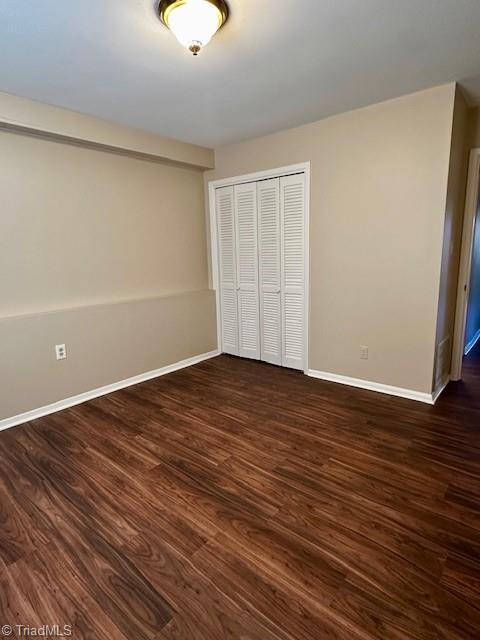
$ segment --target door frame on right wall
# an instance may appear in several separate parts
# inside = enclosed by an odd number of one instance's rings
[[[220,285],[217,227],[217,218],[215,193],[218,188],[274,178],[279,178],[289,175],[303,173],[305,181],[305,204],[304,249],[305,271],[304,308],[304,347],[303,370],[306,375],[309,370],[309,319],[310,303],[309,299],[310,293],[310,182],[311,162],[307,162],[236,176],[214,180],[208,182],[210,240],[210,257],[212,285],[216,295],[217,327],[217,347],[220,353],[222,349],[222,327],[220,301]]]
[[[476,215],[480,192],[480,148],[475,148],[470,151],[465,210],[463,227],[457,296],[453,347],[451,369],[451,379],[457,381],[461,379],[464,354],[466,325],[470,287]]]

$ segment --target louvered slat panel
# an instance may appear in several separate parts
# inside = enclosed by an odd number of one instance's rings
[[[238,294],[238,298],[240,321],[240,355],[247,357],[257,357],[259,345],[258,344],[258,295],[256,291],[240,290]]]
[[[297,369],[303,369],[305,358],[305,320],[304,316],[305,288],[305,213],[304,174],[281,177],[280,183],[282,238],[282,322],[283,329],[282,365]]]
[[[239,344],[236,273],[236,260],[234,202],[234,192],[233,187],[216,188],[216,203],[219,251],[220,295],[222,333],[222,350],[226,353],[239,356]]]
[[[259,233],[260,322],[261,342],[261,359],[272,364],[281,364],[281,309],[280,286],[280,207],[279,178],[261,181],[257,184]]]
[[[283,188],[283,212],[284,234],[284,279],[285,287],[303,287],[304,279],[304,208],[303,183],[295,183],[290,185],[284,183]]]
[[[275,364],[281,364],[281,301],[279,293],[263,292],[262,299],[262,308],[261,312],[262,320],[262,360]]]
[[[223,289],[221,298],[222,310],[222,324],[223,346],[223,352],[235,355],[239,355],[238,335],[237,304],[237,293],[235,290]]]
[[[238,280],[239,334],[239,352],[241,356],[256,359],[260,358],[259,296],[258,273],[257,205],[257,191],[256,182],[234,186],[234,194],[236,229],[237,268]]]
[[[294,366],[296,364],[300,366],[303,362],[303,323],[304,303],[303,294],[299,293],[285,293],[284,298],[284,320],[285,324],[284,353],[284,358],[287,366]]]
[[[247,185],[248,189],[236,187],[236,206],[238,241],[238,270],[240,286],[248,284],[256,284],[257,280],[257,245],[255,189],[255,185]]]
[[[270,286],[278,288],[280,285],[280,235],[279,212],[279,179],[261,181],[258,185],[258,200],[260,243],[260,252],[261,286]]]

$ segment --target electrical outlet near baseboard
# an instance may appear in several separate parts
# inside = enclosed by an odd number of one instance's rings
[[[66,346],[65,344],[55,345],[56,360],[61,360],[66,359],[67,356],[66,351]]]
[[[367,346],[360,346],[360,359],[364,360],[368,360],[369,358],[369,347]]]

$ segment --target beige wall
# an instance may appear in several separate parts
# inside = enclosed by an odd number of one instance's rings
[[[436,347],[437,352],[435,365],[434,388],[440,387],[448,378],[450,370],[453,342],[459,266],[464,213],[470,137],[470,120],[471,114],[461,91],[457,88],[455,98],[450,159],[444,227],[441,274],[439,292],[439,298]]]
[[[203,175],[195,166],[210,162],[202,150],[172,147],[175,153],[186,153],[181,166],[129,157],[63,142],[68,136],[61,134],[54,141],[39,137],[40,125],[58,121],[44,104],[41,113],[36,108],[36,137],[0,131],[0,179],[2,191],[0,262],[0,420],[102,386],[209,351],[216,347],[215,300],[208,284]],[[431,392],[436,343],[437,315],[450,279],[441,276],[443,232],[456,205],[446,207],[448,186],[448,203],[458,203],[461,195],[455,130],[462,131],[463,107],[455,109],[454,144],[450,155],[455,91],[451,84],[327,119],[313,124],[216,150],[216,170],[206,174],[206,181],[311,160],[311,303],[309,368],[422,391]],[[66,342],[69,358],[61,363],[54,359],[54,344]],[[369,345],[370,360],[359,360],[359,345]],[[449,322],[438,319],[438,336]],[[76,134],[86,133],[75,119]],[[104,125],[91,123],[97,135]]]
[[[97,146],[111,149],[123,153],[154,157],[158,159],[206,168],[214,167],[214,155],[212,150],[139,130],[126,127],[86,115],[0,92],[0,128],[12,130],[27,131],[46,137],[75,142],[82,145]]]
[[[101,305],[92,305],[64,311],[57,311],[0,319],[0,419],[17,415],[69,397],[169,365],[216,348],[215,303],[213,292],[205,290],[151,299]],[[67,360],[56,362],[53,348],[56,343],[67,343]]]
[[[0,420],[70,396],[213,350],[216,346],[215,301],[208,284],[202,172],[197,169],[163,164],[2,131],[0,137],[1,232],[0,241]],[[53,345],[66,342],[68,357],[65,362],[56,362]]]
[[[169,166],[0,131],[0,170],[2,232],[0,236],[0,315],[5,316],[120,300],[166,295],[208,288],[202,174],[199,170]]]
[[[206,180],[228,177],[311,160],[311,228],[310,343],[309,368],[431,393],[434,360],[441,259],[455,87],[451,84],[334,117],[309,125],[216,150],[216,170],[206,173]],[[360,345],[369,345],[371,359],[364,361],[359,359]]]

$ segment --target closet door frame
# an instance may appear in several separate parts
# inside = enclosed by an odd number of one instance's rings
[[[304,248],[305,268],[304,324],[304,346],[303,367],[304,373],[308,373],[309,367],[308,359],[309,347],[309,335],[310,253],[310,167],[310,162],[306,162],[273,169],[208,182],[209,210],[211,279],[216,298],[217,330],[217,348],[221,353],[223,342],[221,312],[219,267],[218,252],[217,222],[215,190],[220,187],[231,186],[273,178],[280,178],[284,176],[303,173],[305,178],[305,244]]]

